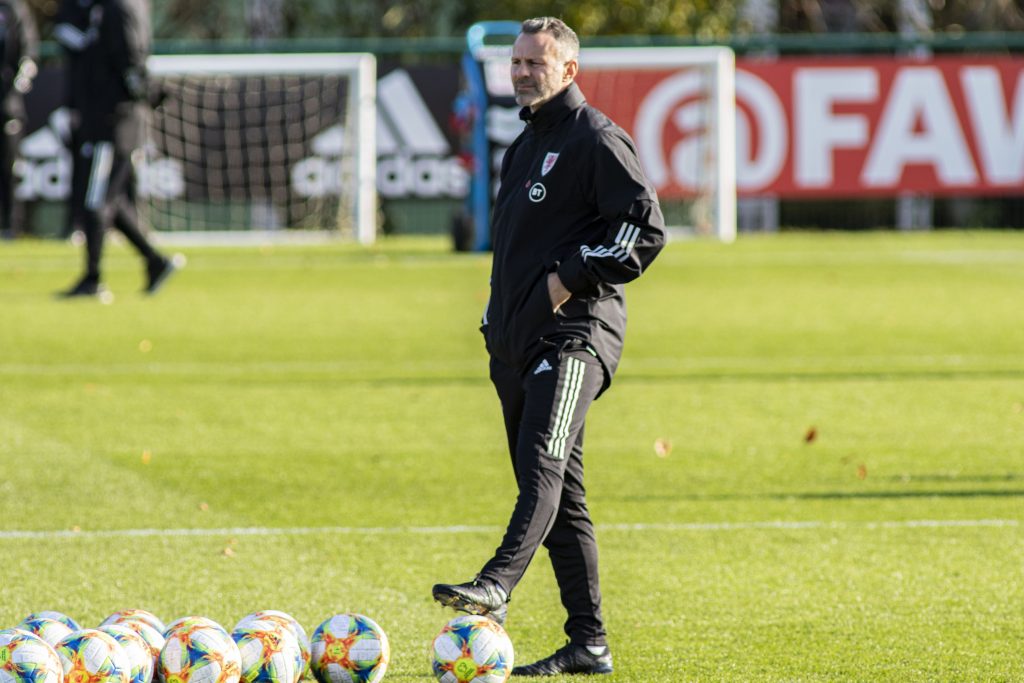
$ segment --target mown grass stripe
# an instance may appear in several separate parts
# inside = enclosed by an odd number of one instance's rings
[[[317,527],[250,527],[157,529],[153,528],[96,530],[0,530],[0,540],[128,537],[286,536],[296,536],[320,534],[346,534],[371,536],[408,534],[449,535],[469,533],[493,533],[501,530],[495,526],[454,525],[450,526],[406,526],[372,527],[333,526]],[[864,528],[869,529],[892,528],[915,529],[964,528],[992,527],[996,528],[1019,527],[1021,522],[1015,519],[937,520],[886,520],[855,522],[793,521],[782,520],[705,523],[616,523],[595,525],[599,531],[655,531],[704,532],[758,530],[848,529]]]

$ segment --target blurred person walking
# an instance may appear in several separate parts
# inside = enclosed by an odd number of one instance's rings
[[[3,139],[0,143],[0,235],[6,238],[13,237],[24,230],[24,207],[16,196],[14,168],[26,123],[24,96],[30,91],[37,72],[39,42],[37,28],[32,14],[23,0],[0,0],[0,87],[0,122],[3,132]]]
[[[146,60],[150,52],[150,16],[147,0],[62,0],[53,35],[65,51],[66,103],[71,115],[72,189],[70,204],[73,221],[80,224],[85,235],[85,273],[71,288],[61,294],[65,297],[95,296],[105,294],[101,279],[101,262],[105,230],[111,226],[116,227],[138,251],[145,264],[145,293],[154,294],[175,270],[175,264],[156,250],[140,229],[136,204],[136,174],[133,158],[142,148],[148,86]]]
[[[664,220],[654,189],[643,174],[632,139],[601,112],[588,105],[577,84],[579,41],[573,30],[557,18],[543,17],[524,21],[512,49],[511,78],[526,127],[504,154],[492,225],[494,240],[490,298],[481,327],[490,356],[490,376],[501,403],[518,496],[501,544],[472,582],[434,585],[433,598],[444,605],[504,622],[511,593],[523,577],[540,544],[547,548],[568,618],[564,627],[570,642],[547,658],[514,669],[513,675],[608,674],[614,670],[601,611],[597,545],[583,486],[583,425],[590,405],[610,384],[620,358],[626,324],[624,284],[642,275],[665,244]]]

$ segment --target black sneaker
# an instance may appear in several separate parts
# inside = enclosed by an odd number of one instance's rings
[[[178,269],[173,260],[160,257],[147,265],[147,274],[148,278],[147,285],[144,290],[146,294],[152,295],[156,293],[168,278]]]
[[[471,614],[485,616],[500,624],[504,624],[507,614],[508,597],[500,587],[489,581],[474,579],[474,581],[461,584],[436,584],[432,590],[434,600],[445,606]]]
[[[69,289],[64,291],[58,292],[57,297],[62,298],[95,297],[99,297],[105,290],[98,280],[89,276],[85,276]]]
[[[512,676],[551,676],[565,674],[609,674],[613,672],[612,658],[608,646],[587,646],[569,643],[548,657],[531,664],[513,667]]]

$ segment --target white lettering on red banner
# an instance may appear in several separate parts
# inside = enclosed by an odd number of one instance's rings
[[[1000,57],[937,57],[927,60],[868,58],[788,58],[775,61],[739,60],[736,77],[737,117],[737,182],[740,195],[794,197],[891,196],[907,191],[941,195],[1024,194],[1024,59]],[[643,165],[663,198],[698,194],[708,174],[706,163],[709,107],[705,104],[707,79],[694,70],[620,70],[581,72],[579,82],[589,100],[634,136]]]

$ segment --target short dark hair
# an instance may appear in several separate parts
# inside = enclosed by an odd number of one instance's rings
[[[560,18],[546,16],[527,19],[521,23],[521,33],[527,34],[548,33],[553,37],[560,48],[563,55],[568,59],[574,59],[578,57],[579,51],[579,40],[577,34]]]

